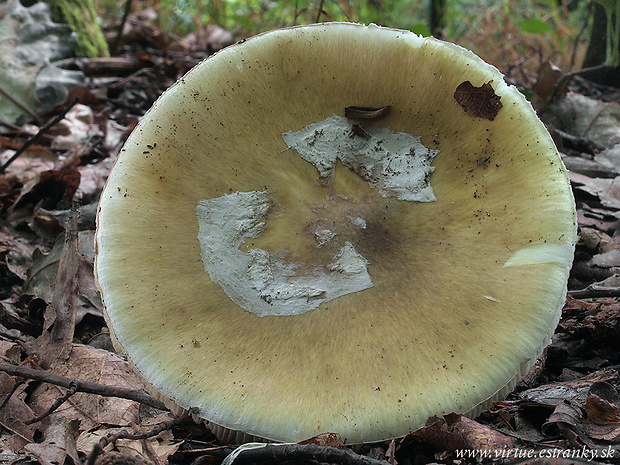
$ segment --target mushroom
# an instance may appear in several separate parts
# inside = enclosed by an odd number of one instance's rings
[[[563,306],[576,237],[576,214],[567,174],[550,136],[523,95],[504,82],[499,71],[459,46],[399,30],[335,22],[268,32],[225,49],[195,67],[160,97],[127,140],[103,192],[98,215],[96,273],[113,339],[153,390],[181,409],[190,409],[228,438],[257,437],[273,441],[298,441],[325,432],[339,433],[348,445],[402,437],[432,416],[454,411],[473,416],[508,394],[549,343]]]

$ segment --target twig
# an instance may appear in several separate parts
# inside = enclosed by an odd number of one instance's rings
[[[6,126],[6,127],[15,131],[19,131],[20,129],[20,127],[12,123],[4,118],[0,116],[0,125],[2,126]]]
[[[63,119],[68,111],[80,100],[76,97],[64,108],[62,112],[57,115],[46,124],[42,127],[39,130],[34,136],[27,140],[21,148],[17,150],[13,156],[0,168],[0,174],[3,174],[8,166],[14,162],[26,149],[32,145],[50,128],[56,124]]]
[[[613,105],[612,103],[606,103],[601,107],[591,119],[587,126],[586,127],[582,132],[581,137],[585,137],[587,133],[592,127],[598,118],[601,116],[602,112]]]
[[[36,121],[40,120],[39,116],[31,110],[25,105],[14,97],[10,93],[0,86],[0,93],[4,95],[7,98],[14,104],[29,115],[29,116],[33,117]]]
[[[126,0],[125,6],[123,14],[112,48],[113,52],[117,53],[119,44],[123,33],[124,28],[131,10],[132,0]]]
[[[587,288],[585,289],[569,291],[568,295],[576,299],[601,298],[615,298],[620,297],[620,289],[589,289]]]
[[[363,455],[358,454],[349,449],[340,449],[328,446],[321,446],[314,444],[288,444],[286,445],[266,445],[265,447],[243,450],[233,461],[234,465],[256,464],[261,462],[278,463],[285,461],[295,463],[308,460],[320,463],[337,463],[343,465],[388,465],[388,462],[371,458]]]
[[[11,398],[15,393],[17,391],[18,387],[25,383],[25,379],[19,379],[19,380],[15,382],[9,393],[8,393],[0,406],[0,410],[1,410],[7,405]]]
[[[72,381],[72,385],[64,395],[56,400],[50,408],[44,413],[25,422],[26,426],[40,421],[50,415],[56,410],[73,395],[77,392],[77,383]]]
[[[86,465],[94,465],[97,458],[103,451],[103,450],[107,445],[115,442],[120,439],[125,439],[144,440],[156,436],[162,432],[176,427],[194,424],[191,415],[187,417],[182,417],[161,423],[150,430],[145,432],[136,432],[128,430],[125,430],[108,435],[104,437],[94,446],[87,460]]]
[[[603,64],[594,66],[575,71],[565,74],[559,79],[557,80],[547,98],[538,113],[544,113],[555,100],[556,96],[562,87],[575,77],[596,72],[605,70],[612,69],[612,67],[606,64]]]
[[[22,434],[18,431],[10,427],[6,424],[2,422],[0,422],[0,427],[5,430],[16,436],[20,437],[25,443],[32,443],[33,441]]]
[[[18,378],[8,394],[6,396],[4,400],[0,406],[1,411],[8,403],[19,387],[26,382],[26,378]],[[27,366],[32,367],[36,366],[39,362],[39,357],[35,355],[31,355],[21,362],[19,366]]]
[[[161,402],[156,400],[143,390],[135,390],[91,382],[77,379],[73,379],[44,371],[23,366],[17,366],[8,364],[0,363],[0,370],[14,376],[19,376],[60,386],[67,388],[71,388],[73,382],[77,385],[77,391],[87,393],[95,394],[107,397],[117,397],[132,400],[152,407],[164,411],[168,411],[168,408]]]
[[[318,23],[320,19],[322,12],[323,12],[324,0],[320,0],[320,3],[318,9],[316,18],[315,23]]]
[[[553,127],[553,132],[561,138],[563,147],[566,148],[573,149],[581,153],[585,153],[593,155],[602,151],[607,147],[594,140],[583,137],[573,135]]]
[[[589,2],[585,15],[585,19],[581,28],[579,32],[576,36],[573,42],[573,49],[570,62],[569,69],[573,68],[575,64],[578,46],[579,42],[585,31],[588,27],[588,19],[592,13],[592,9],[595,2]]]

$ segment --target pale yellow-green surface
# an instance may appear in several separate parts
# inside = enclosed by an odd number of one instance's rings
[[[200,416],[222,426],[273,440],[296,441],[327,431],[340,433],[349,444],[399,437],[424,424],[429,416],[451,412],[476,412],[489,400],[505,395],[549,341],[563,303],[576,232],[574,205],[566,173],[548,134],[520,93],[504,84],[498,71],[458,47],[399,31],[352,25],[323,25],[273,32],[226,49],[195,68],[157,102],[125,145],[101,199],[96,270],[107,311],[107,320],[120,345],[150,385],[185,408],[198,407]],[[324,216],[336,221],[339,235],[367,259],[374,287],[324,304],[312,311],[295,317],[259,317],[238,307],[210,280],[201,260],[195,208],[199,200],[218,197],[230,192],[266,189],[285,212],[267,219],[267,231],[242,247],[260,247],[270,252],[286,249],[302,262],[329,263],[334,250],[321,250],[305,227],[318,218],[316,205],[327,205],[326,194],[348,196],[368,223],[366,229],[356,228],[343,218],[352,202],[331,202]],[[317,185],[317,170],[284,144],[281,135],[343,112],[346,106],[393,106],[390,115],[372,124],[420,136],[424,146],[439,150],[430,181],[438,201],[419,204],[382,197],[356,174],[338,165],[331,188]],[[503,105],[494,121],[468,116],[452,96],[457,86],[466,79],[478,86],[490,80]]]

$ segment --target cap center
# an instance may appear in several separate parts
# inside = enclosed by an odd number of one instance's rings
[[[311,125],[299,131],[282,134],[288,147],[295,149],[302,158],[315,166],[319,174],[318,182],[327,189],[325,204],[311,206],[315,219],[304,225],[304,231],[315,239],[315,247],[331,251],[331,260],[321,264],[311,264],[296,260],[285,249],[270,253],[261,248],[249,248],[245,240],[258,237],[266,230],[269,216],[286,215],[267,190],[246,192],[236,192],[216,198],[199,201],[196,209],[199,225],[199,239],[204,267],[213,282],[220,285],[229,298],[246,310],[261,316],[286,316],[302,314],[314,309],[322,303],[372,287],[373,283],[368,270],[369,261],[355,249],[355,244],[348,240],[345,231],[356,230],[363,234],[368,227],[366,215],[367,206],[343,194],[335,193],[331,187],[336,166],[339,161],[366,181],[384,197],[393,197],[403,201],[426,202],[436,200],[429,182],[433,168],[429,165],[437,152],[425,148],[418,137],[381,128],[370,128],[360,136],[352,131],[351,122],[345,118],[334,116]]]

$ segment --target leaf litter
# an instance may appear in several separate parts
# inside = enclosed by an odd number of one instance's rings
[[[202,29],[186,40],[171,38],[149,24],[149,14],[127,21],[120,45],[121,55],[110,59],[73,60],[89,78],[87,86],[81,81],[51,113],[41,114],[41,121],[14,120],[0,125],[0,163],[4,163],[77,95],[80,102],[0,174],[0,353],[3,363],[29,366],[66,377],[139,391],[147,388],[125,359],[113,351],[93,276],[93,230],[98,197],[124,139],[160,93],[206,55],[233,41],[228,32],[214,27]],[[617,463],[620,456],[620,421],[618,391],[620,384],[620,236],[620,117],[618,96],[576,78],[541,114],[568,165],[578,210],[579,241],[569,283],[569,297],[553,341],[536,366],[511,395],[472,420],[456,413],[430,419],[427,426],[389,444],[367,445],[340,460],[350,463],[441,463],[459,465],[484,461],[480,456],[458,457],[459,450],[487,451],[493,463],[507,463],[528,451],[556,450],[560,459],[563,453],[586,450],[600,461]],[[220,444],[203,424],[176,425],[170,412],[149,407],[137,401],[92,394],[0,371],[0,427],[0,463],[87,464],[95,450],[106,463],[220,463],[236,446]],[[478,88],[466,84],[455,96],[463,111],[492,120],[502,108],[489,82]],[[560,75],[550,64],[543,68],[534,102],[547,98]],[[297,446],[344,450],[338,434],[325,434]],[[615,458],[603,457],[603,451],[616,451]],[[327,459],[312,449],[312,457]],[[288,449],[292,455],[304,449]]]

